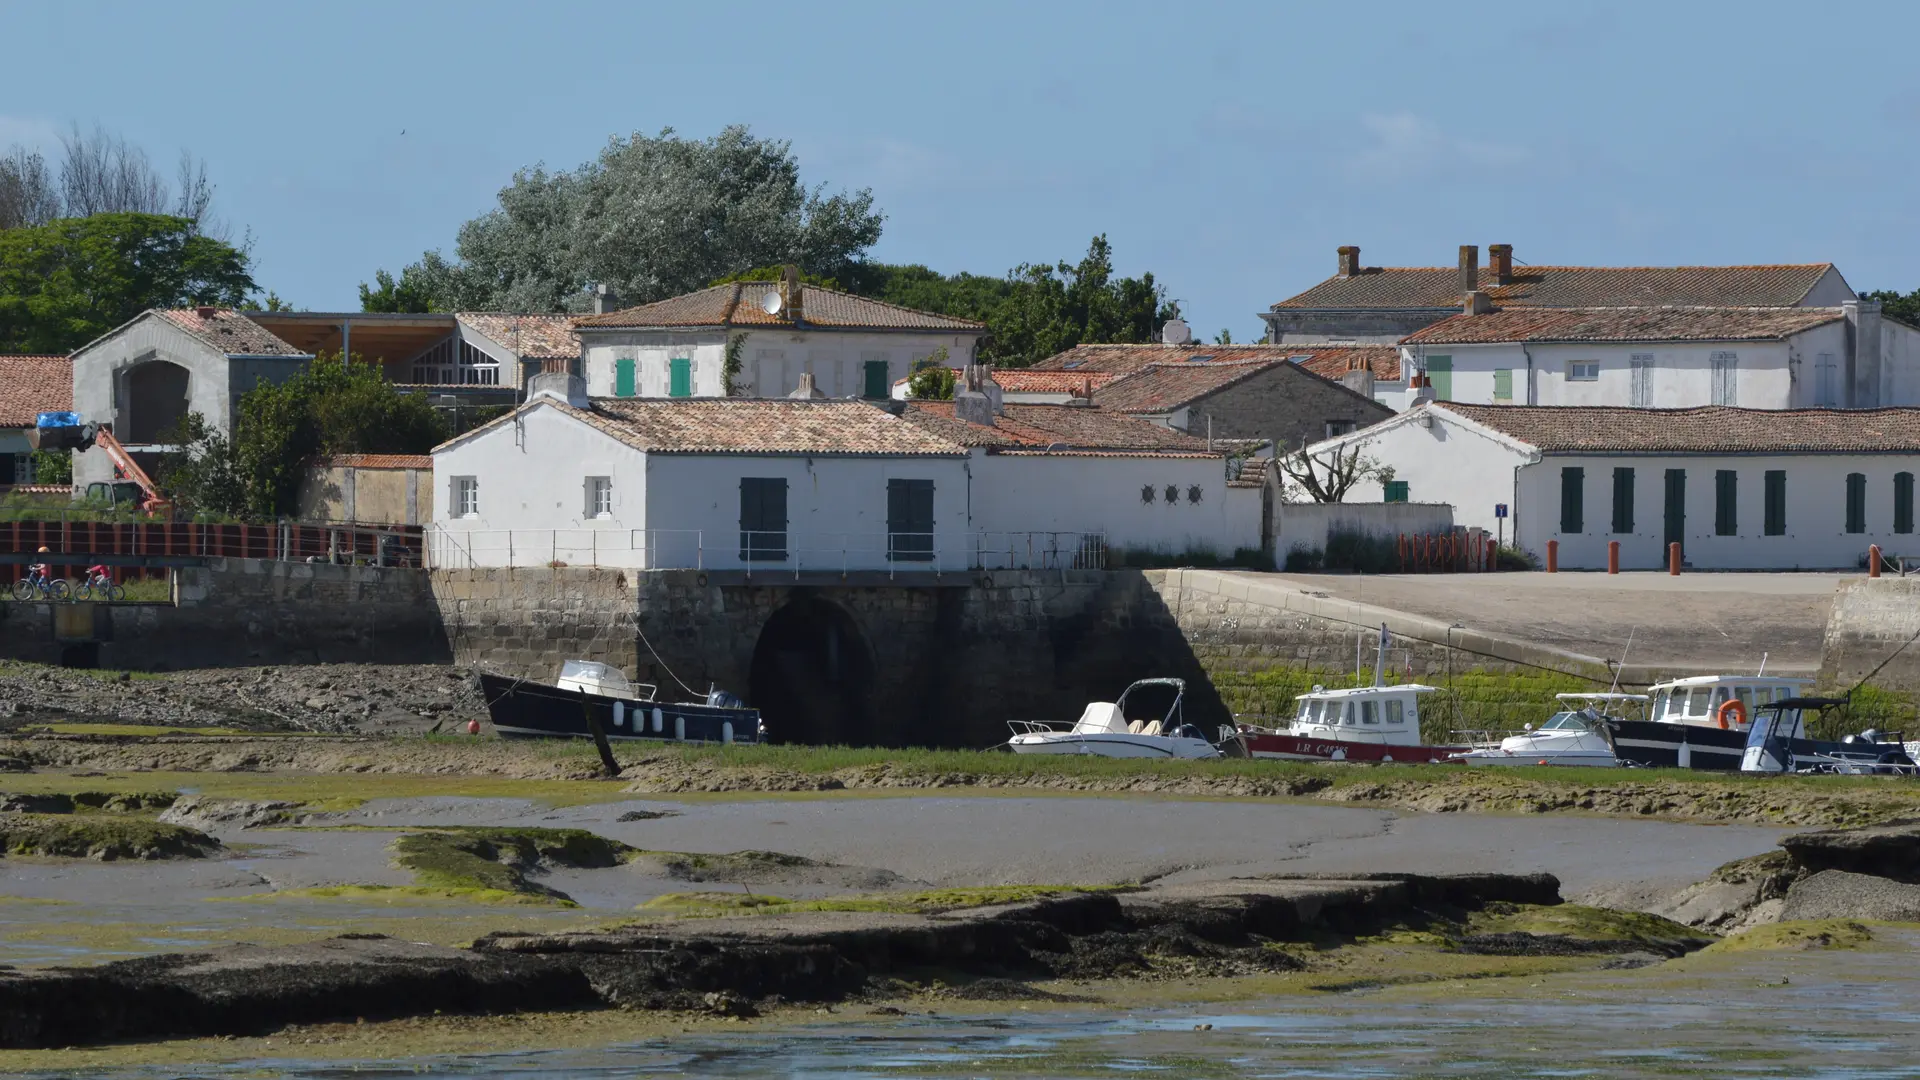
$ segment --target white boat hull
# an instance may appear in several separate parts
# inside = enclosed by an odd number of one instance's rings
[[[1537,752],[1519,752],[1500,749],[1482,749],[1452,756],[1451,760],[1465,765],[1498,767],[1541,766],[1617,767],[1618,762],[1611,750],[1578,750]]]
[[[1213,745],[1201,739],[1127,733],[1085,733],[1060,732],[1018,734],[1009,739],[1008,746],[1018,754],[1087,755],[1123,758],[1199,759],[1217,757],[1220,753]]]

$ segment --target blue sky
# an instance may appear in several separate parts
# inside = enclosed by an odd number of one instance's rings
[[[145,148],[167,170],[183,146],[208,160],[221,216],[253,232],[259,282],[303,309],[355,309],[357,283],[452,243],[457,225],[487,208],[519,165],[576,166],[614,134],[671,128],[702,138],[733,121],[793,143],[808,182],[872,190],[889,219],[875,258],[997,274],[1020,262],[1077,258],[1096,231],[1111,237],[1122,272],[1154,271],[1207,336],[1226,326],[1241,341],[1259,333],[1258,310],[1331,274],[1337,245],[1357,242],[1368,265],[1451,265],[1459,243],[1513,242],[1520,262],[1604,265],[1835,261],[1857,289],[1920,287],[1920,218],[1912,180],[1920,170],[1920,67],[1912,62],[1920,5],[1578,4],[1515,5],[1194,3],[565,4],[45,4],[0,0],[11,43],[0,106],[0,142],[51,144],[68,123],[101,124]]]

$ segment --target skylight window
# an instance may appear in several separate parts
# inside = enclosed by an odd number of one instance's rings
[[[1066,361],[1063,365],[1064,369],[1071,370],[1075,370],[1080,368],[1085,365],[1085,360],[1076,359]]]
[[[1192,355],[1187,359],[1191,362],[1206,362],[1211,361],[1215,358],[1211,355]]]

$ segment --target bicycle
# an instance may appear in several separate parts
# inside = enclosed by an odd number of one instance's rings
[[[13,594],[17,600],[28,601],[37,598],[59,601],[69,599],[71,590],[69,584],[64,578],[51,578],[51,567],[47,564],[33,564],[28,567],[28,575],[14,584]]]
[[[95,565],[87,569],[86,574],[75,590],[75,594],[79,600],[91,600],[97,592],[102,599],[114,602],[123,601],[126,595],[125,587],[112,579],[105,566]]]

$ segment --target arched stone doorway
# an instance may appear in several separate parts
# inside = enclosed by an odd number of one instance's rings
[[[118,438],[127,445],[153,444],[162,442],[165,434],[185,416],[189,406],[189,373],[186,368],[168,361],[153,360],[129,369],[124,376],[125,395],[120,412]],[[208,418],[218,421],[224,418]]]
[[[838,605],[802,591],[772,614],[758,636],[750,668],[750,701],[760,710],[771,741],[782,743],[867,745],[875,741],[871,699],[875,680],[875,667],[870,647],[850,615]]]

